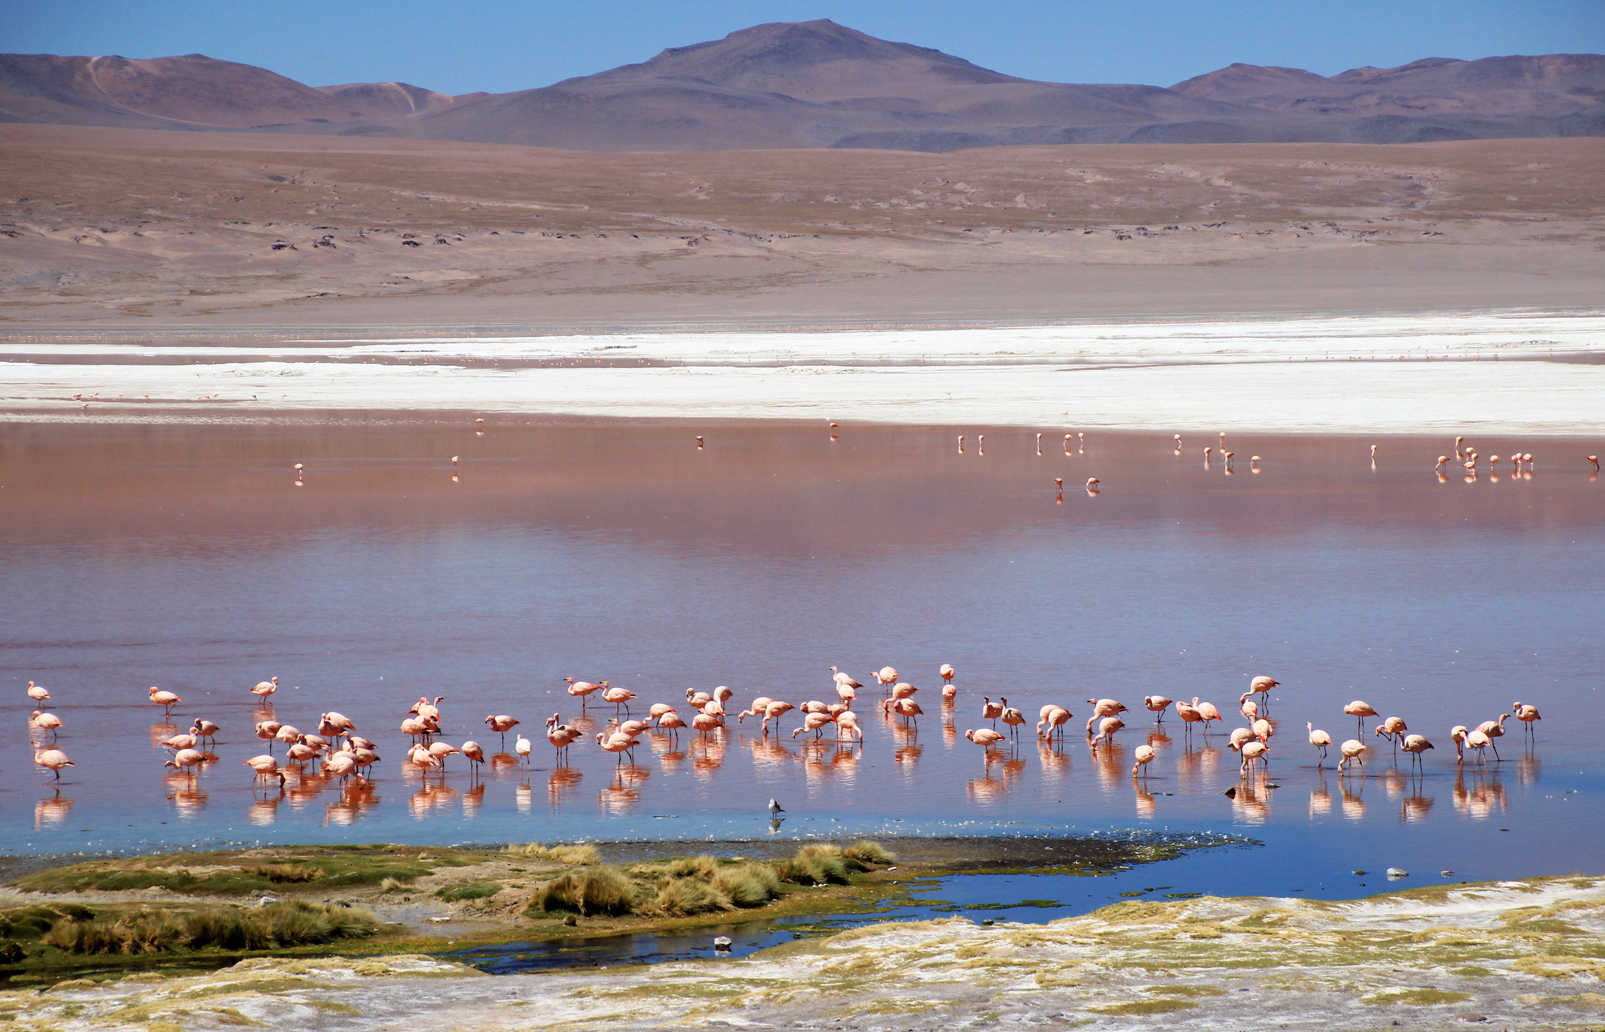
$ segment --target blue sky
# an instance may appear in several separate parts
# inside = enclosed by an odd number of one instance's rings
[[[855,0],[701,0],[594,0],[561,4],[537,0],[387,0],[278,0],[245,4],[220,0],[5,0],[0,5],[0,51],[145,57],[197,53],[260,65],[310,84],[399,80],[451,93],[524,89],[650,57],[665,47],[704,41],[759,22],[829,18],[880,37],[934,47],[1010,74],[1055,81],[1169,84],[1235,62],[1297,66],[1328,75],[1359,65],[1391,66],[1427,56],[1472,58],[1515,53],[1605,52],[1605,0],[1054,0]]]

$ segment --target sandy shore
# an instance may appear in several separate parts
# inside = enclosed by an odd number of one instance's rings
[[[1189,432],[1229,429],[1292,432],[1591,434],[1605,427],[1605,316],[1598,313],[1466,313],[1437,315],[1088,323],[1057,326],[807,332],[626,333],[594,335],[263,339],[177,336],[19,335],[0,345],[0,409],[15,419],[190,419],[359,410],[461,411],[488,417],[545,414],[629,418],[789,419]]]
[[[1605,884],[1596,878],[1572,877],[1421,890],[1345,903],[1253,898],[1126,903],[1048,925],[979,925],[966,919],[871,926],[825,939],[799,941],[740,960],[511,976],[495,980],[448,962],[422,957],[250,961],[201,977],[137,976],[103,986],[65,982],[47,992],[0,993],[0,1007],[30,1023],[68,1030],[131,1024],[203,1020],[271,1028],[304,1028],[333,1017],[346,1029],[750,1027],[754,1028],[917,1029],[1053,1027],[1227,1029],[1440,1029],[1467,1022],[1522,1029],[1591,1027],[1604,1004],[1597,944],[1605,929]]]

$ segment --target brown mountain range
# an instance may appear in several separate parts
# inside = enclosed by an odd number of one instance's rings
[[[1360,68],[1327,78],[1303,70],[1238,64],[1165,88],[1149,86],[1059,84],[1016,78],[928,48],[885,41],[824,20],[759,25],[710,42],[666,50],[650,60],[532,90],[452,97],[399,82],[310,87],[263,69],[196,55],[145,60],[0,54],[0,121],[156,128],[220,128],[523,144],[576,150],[621,151],[857,147],[936,151],[1004,144],[1102,142],[1412,141],[1479,138],[1605,135],[1605,56],[1589,55],[1422,60],[1394,69]]]

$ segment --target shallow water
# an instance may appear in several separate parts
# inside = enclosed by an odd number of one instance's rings
[[[1580,459],[1598,443],[1531,439],[1533,476],[1438,480],[1430,467],[1448,441],[1232,436],[1233,475],[1202,462],[1204,440],[1094,434],[1065,455],[1061,435],[987,430],[984,450],[946,430],[844,426],[835,442],[815,425],[493,424],[378,419],[313,425],[0,425],[0,716],[9,728],[0,747],[0,845],[12,853],[104,852],[232,843],[382,841],[429,843],[948,834],[1237,833],[1263,847],[1206,851],[1130,873],[1136,888],[1361,896],[1381,885],[1351,870],[1407,867],[1415,882],[1597,870],[1605,859],[1598,752],[1599,618],[1605,607],[1603,488]],[[882,720],[871,688],[860,692],[863,748],[791,738],[795,713],[767,740],[747,720],[714,737],[649,735],[623,767],[587,740],[561,768],[539,732],[546,715],[580,716],[560,677],[605,679],[638,693],[635,709],[724,683],[736,690],[732,714],[755,695],[829,700],[831,663],[860,677],[888,663],[921,689],[919,729]],[[343,711],[385,756],[368,788],[292,774],[286,792],[257,790],[241,760],[261,752],[251,685],[277,674],[276,718],[311,731],[323,710]],[[529,769],[500,753],[479,779],[455,756],[443,780],[406,767],[399,721],[419,695],[444,695],[446,741],[500,747],[482,717],[509,712],[537,744]],[[1364,778],[1316,770],[1305,719],[1343,740],[1356,732],[1340,706],[1358,696],[1435,741],[1420,778],[1373,736]],[[1112,696],[1135,708],[1150,693],[1213,701],[1228,718],[1190,743],[1172,714],[1159,735],[1139,708],[1111,749],[1086,746],[1087,698]],[[1238,758],[1223,745],[1249,677],[1274,674],[1271,777],[1230,799]],[[1028,724],[1018,747],[984,750],[965,740],[985,696],[1005,696],[1031,719],[1050,700],[1076,714],[1063,746],[1039,747]],[[1516,697],[1544,711],[1534,747],[1509,720],[1498,764],[1457,770],[1447,729],[1506,713]],[[30,764],[27,680],[48,685],[72,766],[54,789]],[[159,743],[199,715],[223,725],[214,762],[192,779],[165,768]],[[1147,740],[1160,751],[1144,784],[1132,784],[1132,749]],[[936,666],[956,665],[957,707],[941,707]],[[170,722],[146,698],[150,684],[183,696]],[[1037,887],[1017,898],[1064,900],[1070,890]],[[1477,440],[1479,451],[1507,454],[1516,441]],[[787,812],[773,830],[764,804],[773,796]],[[599,728],[615,708],[593,703],[587,716]]]

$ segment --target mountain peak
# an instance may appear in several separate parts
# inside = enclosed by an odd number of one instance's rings
[[[931,77],[954,83],[974,84],[1022,81],[931,48],[883,40],[824,18],[815,21],[766,23],[733,32],[722,39],[664,50],[644,63],[624,66],[602,75],[691,80],[741,90],[782,93],[796,98],[820,101],[878,94],[889,90],[894,94],[906,93],[913,80]]]

